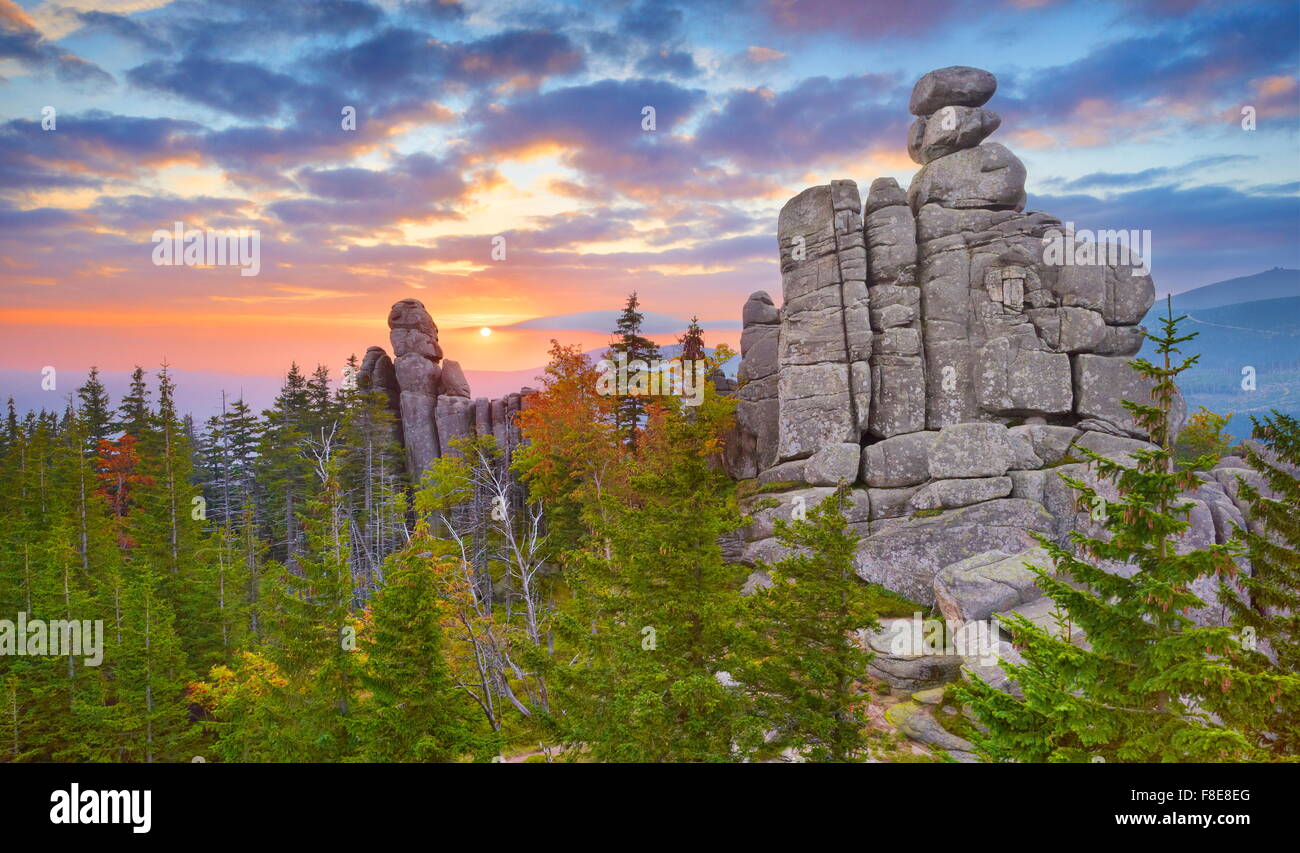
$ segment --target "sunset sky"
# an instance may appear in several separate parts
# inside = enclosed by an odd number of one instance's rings
[[[764,288],[780,299],[774,222],[781,203],[809,184],[892,175],[905,186],[917,169],[905,152],[910,87],[925,70],[958,63],[988,68],[1001,84],[989,106],[1004,118],[996,134],[1029,168],[1029,205],[1088,228],[1152,229],[1152,271],[1161,294],[1300,262],[1300,99],[1296,2],[964,0],[789,0],[596,3],[225,0],[0,0],[0,396],[39,381],[39,369],[122,371],[167,360],[180,370],[254,377],[279,377],[291,361],[340,367],[347,355],[387,341],[386,311],[398,298],[420,298],[437,321],[446,355],[472,370],[517,371],[543,364],[549,338],[596,347],[608,339],[607,311],[638,290],[658,341],[668,342],[698,313],[710,344],[738,340],[740,307],[748,293]],[[257,228],[261,234],[261,274],[244,277],[236,269],[153,266],[151,234],[180,220],[189,228]],[[1241,129],[1242,106],[1255,107],[1257,130]],[[341,127],[344,106],[356,107],[356,131]],[[645,105],[656,109],[657,130],[641,129]],[[495,236],[505,237],[506,260],[490,257]],[[46,106],[56,109],[56,129],[40,127]]]

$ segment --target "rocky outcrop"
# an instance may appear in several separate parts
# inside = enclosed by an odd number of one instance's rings
[[[765,292],[756,292],[744,306],[737,435],[729,447],[728,465],[737,478],[754,477],[780,463],[810,458],[832,444],[870,446],[904,435],[975,423],[1014,426],[1020,422],[1145,439],[1120,399],[1145,399],[1149,385],[1127,365],[1143,338],[1139,322],[1154,301],[1154,284],[1137,257],[1113,258],[1102,245],[1065,255],[1048,250],[1074,246],[1075,236],[1050,214],[1025,210],[1025,168],[1012,151],[987,139],[1002,123],[985,105],[996,91],[996,78],[982,70],[958,66],[930,72],[917,82],[909,109],[916,115],[909,137],[909,151],[921,166],[906,191],[891,178],[875,179],[863,201],[853,180],[837,180],[805,190],[784,205],[777,226],[783,297],[779,311]],[[848,477],[842,449],[813,467],[820,478]],[[887,487],[878,472],[888,455],[865,457],[857,473],[870,486]]]
[[[917,620],[886,620],[862,639],[875,653],[869,674],[908,696],[971,673],[1010,693],[1019,689],[997,665],[997,658],[1019,659],[999,624],[1017,614],[1051,631],[1061,630],[1055,603],[1043,596],[1030,566],[1051,572],[1053,565],[1038,536],[1070,549],[1072,533],[1104,537],[1100,516],[1108,506],[1081,507],[1064,477],[1086,481],[1108,502],[1117,498],[1114,482],[1099,480],[1087,451],[1131,465],[1134,453],[1152,446],[1121,400],[1148,401],[1151,385],[1129,366],[1144,337],[1140,321],[1154,301],[1154,284],[1140,258],[1117,259],[1103,247],[1080,243],[1053,215],[1025,209],[1025,167],[1012,151],[990,138],[1003,123],[987,106],[997,87],[993,75],[975,68],[953,67],[927,73],[913,90],[907,150],[919,168],[906,189],[891,177],[874,179],[862,199],[855,181],[837,180],[802,191],[783,207],[777,225],[782,291],[779,309],[767,292],[755,292],[744,305],[736,430],[726,446],[726,464],[734,477],[764,484],[763,494],[741,502],[753,522],[743,533],[742,561],[756,565],[787,556],[773,536],[775,521],[812,505],[839,483],[850,487],[849,527],[858,537],[857,574],[944,615],[949,636],[985,626],[989,650],[934,653],[899,641]],[[1241,481],[1260,484],[1258,475],[1229,458],[1201,476],[1179,550],[1224,542],[1248,521],[1238,496]],[[944,731],[923,699],[896,706],[894,724],[912,738],[959,753],[970,745]],[[1208,604],[1192,617],[1203,624],[1223,623],[1214,580],[1194,590]],[[759,565],[746,586],[747,592],[771,582]],[[1064,262],[1060,248],[1087,247]],[[1181,398],[1174,413],[1175,433],[1184,415]],[[1133,566],[1107,565],[1107,570],[1129,574]],[[1068,640],[1087,643],[1075,626]]]
[[[771,468],[776,461],[780,417],[778,391],[780,314],[765,290],[750,295],[742,310],[743,329],[740,342],[742,359],[737,378],[740,384],[736,413],[736,430],[726,449],[726,460],[730,471],[740,479],[757,476],[759,472]]]
[[[515,417],[526,405],[532,391],[529,387],[500,399],[472,398],[470,386],[458,361],[444,360],[436,324],[422,303],[409,297],[394,304],[387,317],[394,357],[390,358],[382,347],[372,346],[367,350],[357,377],[359,389],[385,393],[398,422],[397,434],[406,452],[408,473],[414,485],[430,463],[443,456],[459,454],[457,441],[491,434],[507,458],[523,442]]]
[[[778,225],[784,304],[779,316],[777,392],[779,402],[776,458],[780,461],[807,458],[828,444],[858,444],[869,418],[871,381],[869,363],[873,335],[869,324],[865,245],[857,186],[851,181],[836,181],[827,186],[809,188],[789,202],[781,212]]]
[[[1064,538],[1079,513],[1063,506],[1057,467],[1079,462],[1084,448],[1106,453],[1139,447],[1146,437],[1119,401],[1148,399],[1149,385],[1127,363],[1143,339],[1139,321],[1151,306],[1155,289],[1140,258],[1115,259],[1099,245],[1066,258],[1057,250],[1075,240],[1056,217],[1025,209],[1025,168],[1012,151],[989,138],[1002,122],[988,107],[997,82],[987,71],[959,66],[929,72],[916,83],[909,108],[915,117],[906,145],[920,168],[905,191],[892,177],[875,179],[863,200],[854,180],[836,180],[804,190],[784,205],[776,225],[783,297],[779,310],[766,292],[755,292],[744,305],[736,429],[727,446],[726,463],[733,476],[769,484],[790,481],[811,486],[858,485],[866,497],[860,573],[925,604],[934,601],[934,575],[946,566],[998,548],[1011,555],[1034,546],[1034,531]],[[1235,520],[1226,486],[1216,481],[1202,500],[1216,537]],[[751,558],[774,552],[774,544],[758,536],[744,552]]]

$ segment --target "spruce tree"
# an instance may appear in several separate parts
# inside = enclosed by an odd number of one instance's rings
[[[706,352],[702,328],[699,325],[697,316],[693,316],[685,333],[679,338],[679,342],[682,347],[681,357],[682,361],[688,363],[705,358]]]
[[[1266,672],[1275,669],[1290,675],[1300,675],[1300,478],[1300,420],[1275,410],[1271,416],[1253,420],[1253,437],[1261,444],[1245,443],[1246,461],[1262,481],[1263,490],[1249,479],[1239,478],[1239,497],[1248,504],[1248,528],[1238,532],[1246,547],[1252,571],[1237,578],[1240,590],[1224,584],[1219,591],[1243,637],[1253,637],[1262,652],[1257,662]],[[1300,757],[1300,703],[1278,706],[1276,714],[1258,721],[1266,742],[1274,755]]]
[[[855,573],[857,536],[848,530],[844,510],[847,499],[844,489],[838,489],[797,521],[776,520],[775,536],[791,555],[770,566],[771,587],[760,589],[747,599],[748,618],[755,635],[755,646],[732,674],[750,693],[766,729],[776,733],[768,742],[778,748],[792,748],[812,762],[861,761],[867,742],[866,709],[871,698],[859,688],[872,655],[857,639],[858,630],[877,628],[868,587]]]
[[[159,575],[160,591],[174,615],[184,647],[193,665],[201,671],[224,658],[220,637],[219,540],[210,542],[204,534],[206,510],[199,488],[194,484],[191,440],[175,406],[175,386],[165,363],[157,373],[157,410],[151,413],[149,431],[139,445],[140,459],[137,467],[141,482],[132,495],[135,506],[128,519],[135,560],[148,564]]]
[[[13,397],[11,395],[7,400],[7,409],[4,427],[0,431],[0,457],[7,453],[9,449],[19,442],[21,434]]]
[[[127,587],[121,640],[113,648],[113,686],[115,698],[110,717],[118,729],[118,737],[111,742],[116,748],[108,760],[146,762],[188,760],[194,732],[189,719],[185,691],[188,671],[185,655],[175,629],[175,617],[162,592],[162,577],[146,565],[138,567],[135,579]]]
[[[357,524],[359,539],[353,543],[358,575],[368,587],[377,585],[381,567],[387,556],[406,544],[404,509],[398,499],[403,487],[402,449],[396,438],[395,419],[384,395],[361,388],[340,393],[340,400],[345,407],[340,430],[342,445],[339,475],[341,487],[348,499],[351,517]]]
[[[1226,599],[1240,627],[1250,627],[1272,652],[1283,669],[1300,674],[1300,481],[1295,474],[1300,465],[1300,420],[1275,410],[1271,416],[1253,422],[1253,435],[1263,446],[1244,445],[1248,465],[1262,478],[1265,492],[1247,479],[1240,479],[1239,496],[1249,506],[1248,529],[1240,531],[1253,571],[1237,579],[1247,594],[1245,601],[1234,596]]]
[[[114,429],[132,435],[138,440],[144,439],[152,426],[152,417],[149,405],[149,393],[145,379],[145,371],[137,365],[132,374],[129,391],[120,401],[118,409],[118,418],[114,425]]]
[[[30,620],[104,620],[106,633],[114,628],[111,588],[118,553],[101,500],[94,492],[94,474],[82,451],[86,443],[75,419],[65,419],[66,431],[58,434],[49,418],[31,418],[0,466],[0,516],[7,522],[0,529],[0,604],[11,619],[21,612]],[[17,657],[9,650],[0,655],[0,678],[7,678],[10,749],[21,760],[95,760],[94,746],[110,731],[100,713],[105,704],[106,666],[87,666],[84,657],[72,654]]]
[[[115,432],[112,415],[111,401],[99,377],[98,368],[91,366],[86,382],[76,390],[78,415],[84,427],[87,443],[86,450],[93,451],[100,441],[108,439]]]
[[[271,579],[270,623],[264,627],[269,634],[270,656],[287,684],[272,694],[270,709],[278,721],[282,753],[278,760],[309,761],[339,760],[352,754],[354,747],[349,720],[353,712],[358,681],[357,624],[351,612],[354,594],[350,565],[350,535],[338,485],[336,464],[321,458],[317,490],[308,501],[302,517],[305,538],[295,567],[279,566]]]
[[[1104,509],[1105,538],[1071,532],[1074,551],[1038,536],[1055,563],[1055,573],[1034,567],[1038,585],[1086,634],[1088,647],[1076,645],[1018,616],[1004,622],[1025,662],[1002,666],[1023,692],[1023,700],[998,690],[975,676],[959,693],[986,730],[972,736],[977,749],[991,760],[1140,762],[1257,760],[1265,755],[1249,721],[1270,714],[1279,702],[1300,701],[1300,680],[1242,668],[1249,661],[1232,628],[1198,626],[1189,613],[1206,605],[1191,589],[1198,580],[1234,574],[1239,547],[1233,542],[1180,552],[1176,540],[1188,529],[1192,504],[1181,496],[1199,483],[1191,465],[1174,465],[1170,427],[1176,377],[1196,363],[1197,355],[1181,359],[1179,346],[1196,336],[1178,334],[1178,321],[1169,310],[1153,340],[1158,363],[1139,358],[1130,364],[1152,383],[1151,402],[1122,401],[1156,446],[1131,452],[1131,466],[1081,448],[1099,478],[1115,483],[1120,499],[1107,505],[1090,483],[1066,476],[1082,507]],[[1135,571],[1128,576],[1103,568],[1103,561],[1131,565]]]
[[[428,557],[407,549],[391,561],[384,586],[373,599],[365,648],[367,656],[362,682],[371,696],[359,709],[354,727],[363,760],[389,762],[447,762],[471,756],[481,759],[496,754],[496,746],[471,698],[456,684],[444,656],[447,652],[442,625],[446,613]]]
[[[294,362],[271,409],[263,413],[266,421],[260,437],[257,460],[263,511],[262,521],[269,535],[270,557],[293,567],[301,541],[298,517],[311,486],[309,467],[302,453],[305,440],[313,434],[306,379]]]
[[[616,323],[615,338],[605,356],[616,369],[626,363],[627,389],[621,389],[615,411],[615,423],[625,445],[631,450],[636,450],[648,403],[643,389],[647,388],[650,374],[649,363],[660,358],[660,351],[656,344],[641,334],[644,316],[639,309],[638,295],[634,292],[629,295],[627,302]]]

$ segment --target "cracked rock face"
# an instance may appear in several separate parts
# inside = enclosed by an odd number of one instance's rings
[[[1012,560],[1038,545],[1031,534],[1042,533],[1065,545],[1072,529],[1090,529],[1091,520],[1074,507],[1058,476],[1083,457],[1081,446],[1122,453],[1148,438],[1119,401],[1149,399],[1149,386],[1127,364],[1144,339],[1140,322],[1154,302],[1154,283],[1142,262],[1078,240],[1052,214],[1024,210],[1026,170],[1014,153],[991,137],[1003,122],[989,105],[998,83],[987,71],[957,65],[929,72],[916,83],[908,109],[915,117],[904,144],[919,168],[906,188],[892,178],[875,178],[863,198],[853,180],[834,180],[796,194],[782,209],[776,225],[782,289],[780,304],[760,290],[744,304],[736,429],[727,444],[725,464],[735,478],[825,486],[849,482],[859,502],[859,574],[926,605],[935,601],[935,576],[945,567],[996,550]],[[1240,513],[1227,486],[1215,478],[1201,490],[1190,536],[1223,542]],[[771,536],[748,539],[747,560],[779,555]]]

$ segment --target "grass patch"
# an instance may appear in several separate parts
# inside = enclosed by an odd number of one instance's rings
[[[807,485],[800,481],[773,481],[757,487],[754,494],[766,494],[778,492],[782,492],[804,487]]]
[[[903,618],[912,616],[915,612],[925,612],[927,608],[878,584],[867,583],[872,612],[879,618]]]

